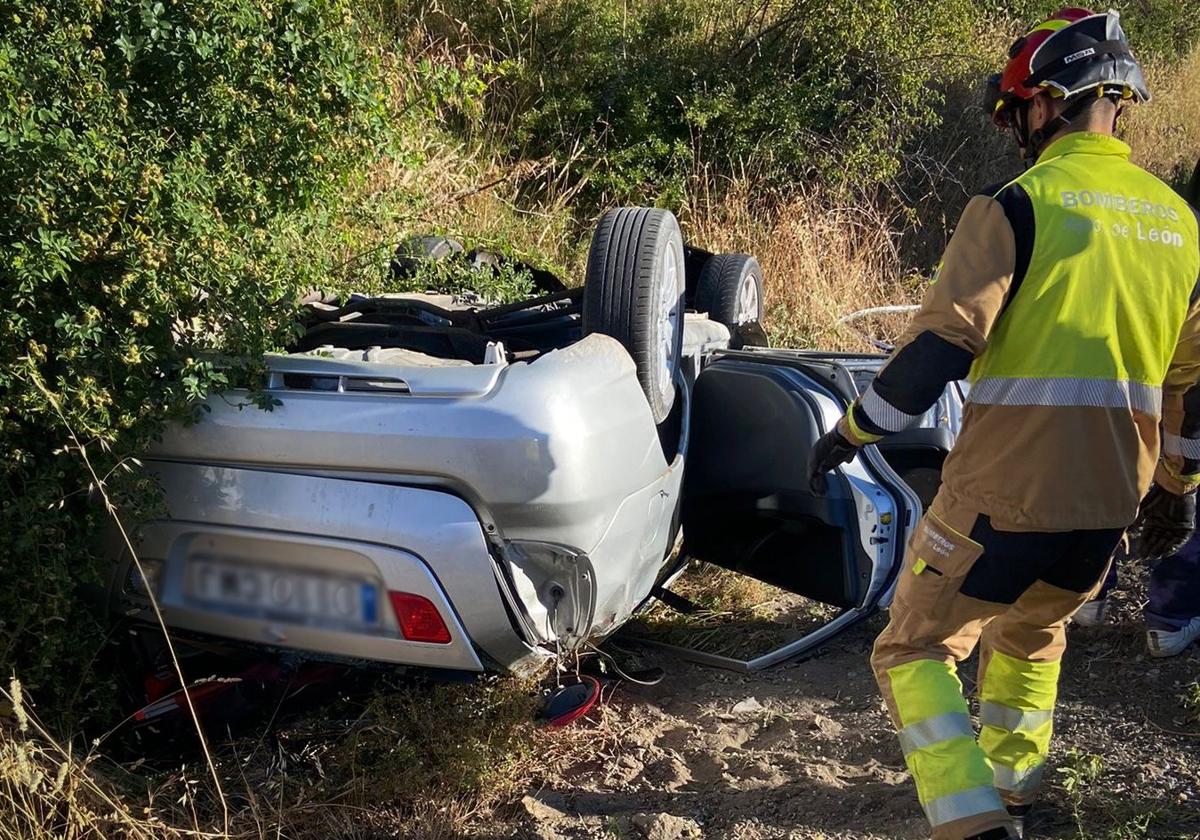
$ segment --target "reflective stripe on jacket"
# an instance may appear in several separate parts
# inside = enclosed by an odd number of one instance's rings
[[[1130,524],[1152,477],[1176,493],[1200,484],[1200,308],[1196,305],[1200,270],[1200,228],[1195,211],[1167,186],[1129,161],[1129,146],[1109,136],[1077,131],[1052,142],[1032,168],[993,194],[971,200],[948,246],[940,271],[892,358],[841,423],[843,434],[864,443],[906,428],[932,406],[948,381],[969,377],[971,384],[962,433],[943,470],[943,492],[988,514],[997,527],[1013,530],[1118,528]]]

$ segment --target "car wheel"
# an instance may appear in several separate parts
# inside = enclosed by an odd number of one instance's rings
[[[683,241],[677,220],[669,211],[647,208],[619,208],[603,215],[594,233],[589,254],[582,308],[583,334],[601,333],[619,340],[633,358],[656,425],[667,419],[675,400],[675,381],[682,351],[683,329],[683,300],[685,276]]]
[[[708,313],[709,318],[732,328],[754,321],[761,321],[763,310],[763,284],[761,267],[754,257],[746,254],[718,254],[706,260],[697,284],[695,296],[695,308],[699,311]]]

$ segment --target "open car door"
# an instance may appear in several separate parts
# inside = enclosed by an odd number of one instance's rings
[[[809,483],[809,452],[819,436],[833,427],[856,395],[869,384],[886,357],[878,355],[830,354],[785,350],[757,349],[718,352],[696,380],[683,497],[684,552],[689,556],[737,571],[840,610],[834,618],[799,639],[748,661],[694,651],[680,651],[692,659],[738,670],[756,670],[800,656],[889,603],[908,538],[939,486],[942,465],[961,422],[962,393],[954,383],[918,427],[863,449],[860,455],[828,477],[825,492],[814,492]]]

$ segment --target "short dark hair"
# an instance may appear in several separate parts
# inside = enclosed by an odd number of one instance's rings
[[[1085,94],[1090,100],[1076,113],[1075,120],[1082,118],[1087,119],[1091,117],[1093,111],[1100,103],[1111,104],[1114,110],[1119,109],[1122,99],[1119,92],[1098,97],[1093,95]],[[1065,109],[1074,105],[1077,99],[1065,100],[1061,98],[1054,98],[1053,101],[1059,106],[1057,112],[1061,113]]]

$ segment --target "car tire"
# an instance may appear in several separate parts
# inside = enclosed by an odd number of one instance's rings
[[[752,256],[744,254],[717,254],[707,260],[702,268],[695,295],[695,307],[697,311],[707,313],[709,318],[733,329],[743,324],[755,321],[761,321],[763,312],[763,284],[762,271],[757,260]]]
[[[589,254],[582,306],[583,334],[601,333],[617,339],[632,357],[655,423],[665,422],[675,401],[675,384],[682,351],[685,272],[682,234],[675,216],[667,210],[649,208],[622,208],[606,212],[596,227]]]

